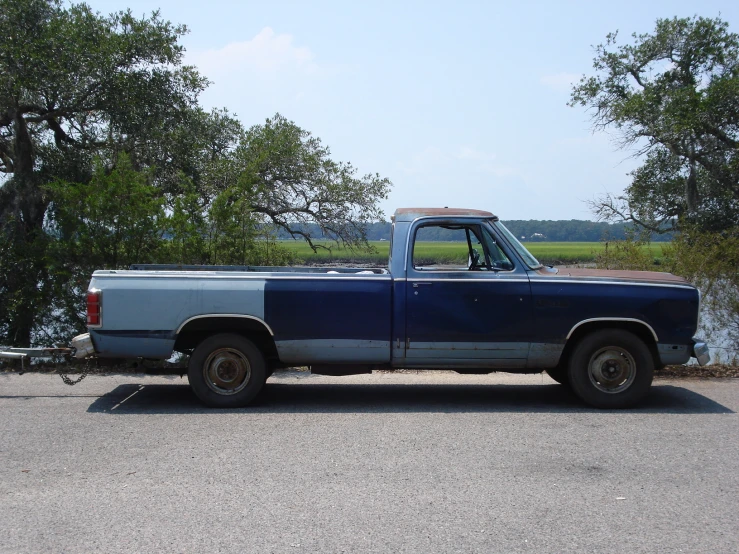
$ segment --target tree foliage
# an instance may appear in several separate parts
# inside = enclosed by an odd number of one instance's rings
[[[605,198],[594,203],[596,214],[604,218],[632,220],[645,227],[658,232],[667,223],[690,222],[708,230],[722,230],[739,224],[739,36],[729,31],[728,24],[721,19],[693,18],[658,19],[653,34],[632,35],[632,44],[617,45],[618,33],[609,34],[605,44],[597,45],[594,66],[596,75],[582,78],[572,91],[570,106],[581,105],[592,110],[594,130],[616,129],[622,147],[634,147],[637,155],[645,155],[643,165],[632,174],[633,180],[623,196]]]
[[[606,269],[653,270],[665,271],[683,276],[700,289],[702,297],[699,334],[710,341],[713,360],[739,364],[739,264],[739,227],[719,233],[711,233],[695,227],[683,227],[671,243],[647,245],[637,237],[607,243],[606,248],[595,257],[597,266]],[[655,259],[659,253],[659,266],[655,268]]]
[[[356,176],[356,170],[351,164],[332,160],[329,149],[320,140],[277,113],[262,125],[255,125],[247,131],[232,160],[231,174],[237,176],[234,188],[250,199],[250,207],[253,214],[296,237],[303,237],[315,251],[318,246],[304,224],[313,223],[319,227],[323,236],[352,247],[366,246],[366,224],[382,219],[382,213],[376,203],[386,198],[391,186],[390,181],[377,175]]]
[[[55,182],[45,187],[45,193],[50,201],[44,228],[46,245],[44,263],[46,278],[40,282],[44,304],[35,309],[36,320],[44,324],[34,326],[41,340],[63,343],[70,329],[83,330],[85,322],[78,299],[84,294],[91,272],[99,268],[122,269],[140,260],[156,261],[162,252],[167,219],[164,209],[164,199],[152,184],[150,172],[136,171],[125,154],[121,154],[112,170],[107,170],[101,159],[95,162],[89,182],[81,183]]]
[[[86,273],[96,268],[123,269],[140,260],[156,258],[158,251],[162,248],[165,225],[164,198],[152,184],[149,172],[136,171],[125,154],[121,154],[117,160],[114,168],[108,171],[100,161],[96,162],[90,181],[85,183],[56,182],[46,188],[52,204],[47,214],[47,230],[52,240],[65,250],[58,255]]]
[[[183,50],[177,41],[187,29],[162,20],[158,13],[138,20],[128,11],[105,17],[95,13],[84,3],[64,8],[59,0],[0,0],[0,170],[13,177],[5,185],[0,196],[0,218],[13,213],[27,228],[40,228],[47,202],[42,193],[42,184],[60,178],[75,181],[85,177],[93,156],[102,148],[126,150],[133,155],[139,142],[157,136],[164,122],[177,124],[186,111],[196,105],[197,96],[207,82],[192,68],[181,65]]]

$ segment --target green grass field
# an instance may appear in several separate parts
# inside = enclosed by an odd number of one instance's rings
[[[374,253],[354,252],[333,245],[331,252],[319,249],[318,253],[314,253],[304,241],[280,241],[280,245],[294,252],[300,263],[315,264],[325,264],[333,262],[351,262],[367,264],[387,265],[390,241],[371,241]],[[528,250],[544,264],[561,264],[588,263],[593,261],[596,254],[605,248],[605,244],[600,242],[532,242],[524,243]],[[426,260],[433,260],[439,263],[463,263],[467,257],[467,245],[461,242],[424,242],[418,244],[419,256]],[[657,245],[651,248],[655,256],[661,255],[661,248]],[[319,242],[328,246],[329,242]]]

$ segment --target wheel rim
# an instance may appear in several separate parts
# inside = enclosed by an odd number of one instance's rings
[[[246,387],[251,377],[251,366],[246,356],[238,350],[230,348],[222,348],[211,353],[206,360],[203,367],[204,378],[207,385],[212,391],[222,395],[230,395],[238,393]]]
[[[636,364],[632,355],[621,347],[609,346],[600,349],[590,358],[588,373],[591,383],[600,391],[611,394],[622,392],[630,387],[636,377]]]

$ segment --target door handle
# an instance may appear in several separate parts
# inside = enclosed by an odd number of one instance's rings
[[[431,282],[414,282],[413,284],[413,288],[418,288],[421,286],[431,286],[434,284]]]

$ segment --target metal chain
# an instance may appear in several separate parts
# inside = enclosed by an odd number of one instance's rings
[[[73,386],[79,383],[86,378],[89,373],[89,369],[91,357],[88,357],[84,368],[79,378],[76,380],[71,379],[68,375],[64,374],[60,367],[59,374],[63,382],[69,386]]]

